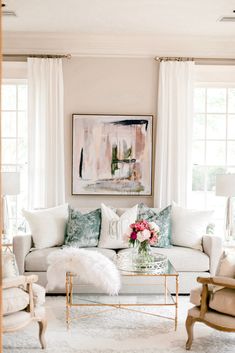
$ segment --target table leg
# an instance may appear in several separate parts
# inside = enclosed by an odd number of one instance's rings
[[[167,276],[164,277],[164,282],[165,296],[165,305],[167,302],[167,295],[168,291],[167,282]]]
[[[70,289],[70,277],[69,273],[66,273],[66,320],[67,328],[69,328],[70,320],[70,296],[71,298]]]
[[[175,306],[175,331],[177,330],[178,320],[178,291],[179,283],[178,274],[176,277],[176,291]]]

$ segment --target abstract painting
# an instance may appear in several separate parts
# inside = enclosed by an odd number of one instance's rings
[[[152,115],[87,115],[73,114],[73,147],[72,194],[105,194],[128,195],[151,195],[151,183],[152,139]]]

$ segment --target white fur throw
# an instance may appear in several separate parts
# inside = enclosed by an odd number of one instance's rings
[[[117,295],[120,289],[120,276],[118,270],[112,261],[103,255],[96,251],[91,251],[77,248],[69,247],[54,252],[49,255],[47,261],[48,259],[49,266],[47,272],[47,290],[52,290],[56,287],[61,288],[65,287],[66,272],[71,272],[76,274],[82,282],[88,283],[100,288],[110,295]]]

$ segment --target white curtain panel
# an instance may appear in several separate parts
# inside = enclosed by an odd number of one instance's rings
[[[154,207],[164,207],[170,204],[173,200],[183,207],[187,207],[187,201],[189,197],[191,188],[191,168],[192,134],[193,112],[193,93],[194,71],[194,62],[190,61],[185,62],[169,61],[162,61],[160,64],[159,78],[158,105],[157,126],[155,158],[155,172],[154,203]]]
[[[64,160],[64,111],[63,102],[64,98],[63,85],[62,59],[28,58],[28,101],[29,135],[29,208],[43,208],[52,207],[64,203],[65,199]]]

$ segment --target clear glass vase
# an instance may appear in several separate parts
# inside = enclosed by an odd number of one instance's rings
[[[133,263],[137,269],[146,268],[148,268],[150,264],[151,264],[153,260],[153,256],[152,252],[151,247],[147,241],[139,242],[140,241],[136,242],[133,251],[133,257],[132,259]]]

